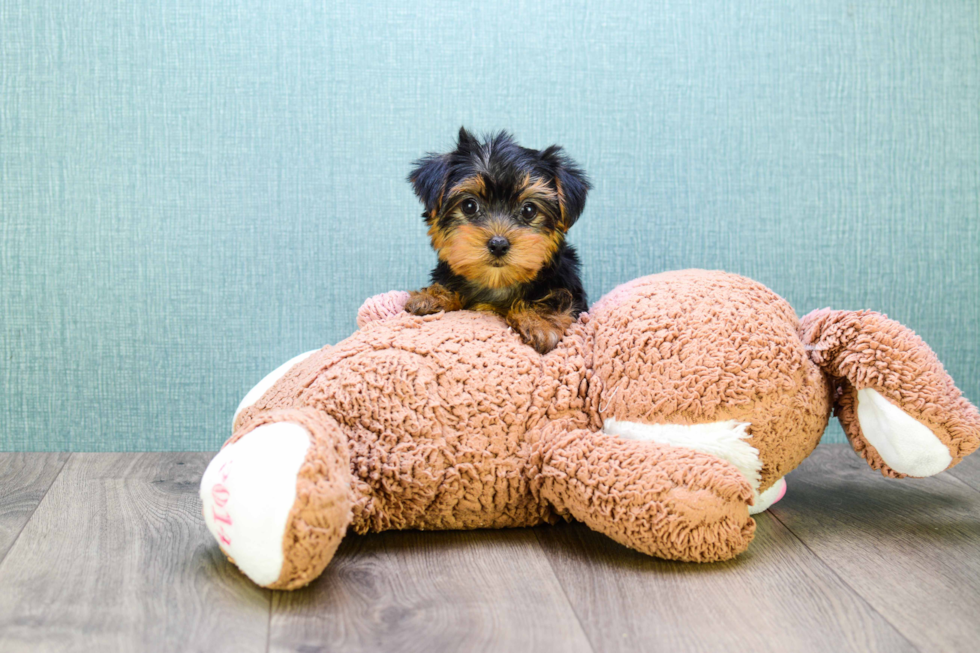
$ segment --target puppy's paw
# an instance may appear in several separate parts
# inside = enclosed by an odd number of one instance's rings
[[[560,341],[572,320],[571,315],[566,312],[547,312],[541,309],[531,308],[519,308],[508,313],[506,321],[520,336],[522,340],[540,353],[545,354],[554,349]]]
[[[542,354],[546,354],[555,348],[563,335],[563,332],[549,325],[543,325],[539,326],[530,326],[517,330],[523,341]]]
[[[435,284],[419,291],[411,292],[410,297],[405,305],[405,311],[417,315],[428,315],[443,311],[447,312],[461,310],[462,303],[458,294],[445,288],[439,284]]]

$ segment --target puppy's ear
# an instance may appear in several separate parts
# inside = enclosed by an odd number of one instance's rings
[[[478,141],[471,133],[467,131],[465,127],[461,125],[459,132],[457,146],[460,151],[465,150],[475,145],[478,145]]]
[[[561,213],[561,229],[566,233],[577,220],[584,209],[587,195],[591,185],[586,175],[577,164],[568,157],[560,146],[554,145],[547,148],[540,153],[543,160],[550,165],[558,196]]]
[[[408,178],[413,187],[415,193],[424,206],[425,210],[423,215],[427,223],[434,220],[440,209],[449,173],[449,154],[430,154],[414,162],[414,168]]]
[[[455,152],[444,154],[429,154],[413,163],[414,167],[408,178],[413,187],[416,195],[426,208],[423,215],[428,223],[435,219],[441,209],[442,202],[449,176],[452,155],[463,153],[475,146],[479,145],[478,140],[462,126],[458,134],[457,146]]]

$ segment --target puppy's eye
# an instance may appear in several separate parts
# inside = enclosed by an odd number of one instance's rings
[[[474,215],[478,211],[478,206],[477,202],[471,199],[465,199],[460,206],[462,211],[465,215],[470,216]]]
[[[535,217],[537,213],[537,209],[535,205],[530,203],[525,203],[521,209],[521,215],[522,219],[529,222]]]

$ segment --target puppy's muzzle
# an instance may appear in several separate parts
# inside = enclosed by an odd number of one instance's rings
[[[502,257],[509,251],[511,244],[509,240],[505,237],[497,235],[491,238],[487,244],[487,248],[491,255],[498,258]]]

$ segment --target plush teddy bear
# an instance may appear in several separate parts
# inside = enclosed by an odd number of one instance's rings
[[[344,534],[397,529],[461,529],[519,527],[573,518],[629,547],[662,558],[701,562],[727,560],[747,549],[756,525],[750,515],[765,509],[785,492],[784,477],[816,447],[833,407],[854,449],[885,476],[928,476],[953,466],[980,445],[980,414],[959,392],[929,347],[909,329],[877,313],[820,310],[799,321],[790,305],[763,285],[733,274],[694,270],[643,277],[616,288],[581,315],[555,349],[542,357],[494,314],[463,311],[420,317],[403,312],[408,293],[389,293],[368,300],[358,315],[359,330],[341,343],[299,356],[276,370],[246,396],[234,419],[234,433],[206,470],[201,487],[205,521],[224,551],[257,585],[293,590],[314,580],[328,564]]]

